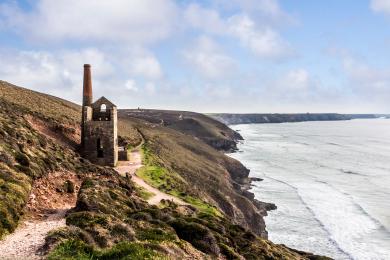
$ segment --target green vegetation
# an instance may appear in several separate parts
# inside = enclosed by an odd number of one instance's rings
[[[209,214],[190,212],[184,213],[178,206],[166,204],[163,209],[138,201],[133,185],[126,186],[122,177],[118,176],[109,180],[102,180],[97,177],[89,182],[95,183],[92,187],[88,185],[82,185],[79,198],[75,212],[70,214],[67,218],[68,229],[54,232],[47,241],[57,245],[50,255],[51,259],[71,257],[75,255],[81,259],[88,257],[92,259],[104,259],[109,256],[119,260],[122,256],[136,257],[170,257],[168,252],[173,251],[184,255],[188,254],[188,246],[183,241],[188,242],[194,249],[213,257],[221,255],[229,259],[238,259],[242,257],[249,259],[300,259],[301,255],[283,246],[275,245],[268,241],[260,238],[251,232],[223,217],[219,217]],[[113,192],[118,195],[115,199],[108,195],[104,195],[109,191]],[[134,255],[128,254],[127,248],[132,248]],[[106,205],[116,205],[111,207]]]
[[[142,230],[142,229],[137,232],[137,238],[142,241],[151,241],[156,242],[169,241],[173,241],[177,240],[177,236],[173,233],[172,232],[168,232],[159,228],[150,228],[152,229],[148,229]]]
[[[140,186],[136,185],[135,188],[138,196],[145,200],[147,200],[154,196],[155,194],[146,190],[146,189]]]
[[[183,200],[192,205],[200,211],[200,213],[207,214],[205,215],[210,215],[218,217],[222,217],[223,215],[220,210],[213,206],[204,202],[198,198],[190,196],[186,196],[181,198],[183,199]]]
[[[34,179],[39,178],[50,172],[63,168],[68,169],[75,169],[75,167],[80,166],[79,157],[71,150],[65,149],[52,141],[41,135],[33,129],[24,117],[24,111],[18,107],[4,100],[0,100],[1,105],[0,116],[0,238],[15,229],[21,217]]]
[[[39,122],[50,131],[61,137],[65,140],[69,140],[69,144],[73,144],[67,137],[77,132],[73,126],[78,126],[79,113],[78,106],[63,100],[10,85],[0,81],[0,200],[0,238],[9,233],[14,231],[23,216],[23,212],[34,180],[58,170],[66,170],[76,172],[82,175],[86,172],[107,173],[107,169],[91,164],[82,159],[74,150],[64,146],[42,134],[33,127],[31,122]],[[71,183],[66,183],[63,188],[68,192],[75,191]]]
[[[148,259],[168,259],[168,258],[152,249],[146,244],[137,243],[131,242],[123,242],[116,245],[111,248],[103,250],[98,250],[91,246],[79,240],[70,239],[63,242],[58,245],[48,256],[48,260],[55,260],[59,259],[68,260],[90,260],[94,259],[98,260],[119,259],[139,260]]]
[[[216,207],[209,204],[194,196],[189,194],[189,188],[185,181],[176,173],[167,169],[157,165],[158,160],[154,157],[147,145],[145,142],[142,146],[143,163],[145,166],[139,169],[136,174],[143,179],[149,184],[158,189],[162,191],[182,199],[186,202],[192,205],[196,208],[201,212],[205,214],[210,214],[216,216],[221,216],[223,215]]]

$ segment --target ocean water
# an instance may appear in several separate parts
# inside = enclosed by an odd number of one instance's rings
[[[287,245],[294,248],[328,256],[338,259],[390,259],[390,120],[382,119],[365,120],[264,124],[238,125],[231,127],[239,131],[245,140],[239,146],[240,151],[230,155],[239,160],[251,170],[250,176],[264,178],[262,182],[255,182],[251,191],[255,193],[256,198],[263,201],[276,203],[278,209],[270,212],[265,219],[270,238],[273,242]]]

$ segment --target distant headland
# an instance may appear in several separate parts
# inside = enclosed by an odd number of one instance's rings
[[[390,118],[390,114],[349,114],[327,113],[310,113],[284,114],[274,113],[276,114],[269,113],[259,114],[255,113],[251,114],[245,114],[223,113],[216,113],[208,115],[219,121],[229,125],[242,124],[272,123],[298,122],[313,121],[337,121],[342,120],[363,119]]]

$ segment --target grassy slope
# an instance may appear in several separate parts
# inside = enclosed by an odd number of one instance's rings
[[[264,207],[256,207],[252,201],[244,196],[244,193],[240,191],[240,185],[237,183],[245,182],[249,171],[237,161],[225,155],[199,140],[167,127],[146,122],[142,120],[130,119],[122,119],[122,123],[140,131],[146,140],[144,147],[148,150],[151,155],[144,163],[150,168],[158,169],[158,171],[148,171],[147,181],[158,188],[174,195],[177,195],[187,201],[192,197],[200,198],[207,203],[217,207],[224,213],[238,223],[265,237],[266,234],[264,222],[262,217],[266,214]],[[161,173],[161,170],[165,172],[162,179],[158,177]],[[120,134],[123,129],[119,129]],[[151,181],[153,176],[155,180]]]
[[[46,123],[47,127],[57,134],[64,141],[68,140],[69,135],[77,133],[79,107],[69,102],[25,89],[16,87],[0,80],[0,237],[14,230],[24,213],[23,209],[28,199],[33,181],[57,170],[68,170],[83,174],[87,172],[102,172],[106,170],[84,161],[74,150],[64,146],[41,134],[32,127],[28,120],[33,118]],[[69,143],[74,142],[69,139]]]
[[[293,259],[307,258],[305,254],[295,252],[262,239],[231,221],[233,213],[248,214],[237,208],[244,204],[248,205],[249,214],[256,214],[253,204],[232,188],[231,176],[239,182],[246,172],[239,163],[228,158],[197,139],[173,129],[148,123],[144,120],[121,120],[120,125],[121,141],[133,146],[140,142],[142,133],[145,140],[144,149],[148,154],[146,164],[168,172],[174,177],[160,188],[174,193],[179,192],[190,201],[195,199],[200,211],[189,208],[180,208],[167,204],[162,209],[150,206],[139,196],[131,181],[118,176],[109,168],[98,167],[82,160],[74,150],[66,147],[42,135],[30,126],[27,118],[31,117],[42,120],[48,127],[66,140],[70,133],[77,134],[79,121],[80,109],[77,105],[57,98],[16,87],[0,80],[0,236],[13,231],[23,214],[23,208],[34,180],[59,169],[67,169],[82,175],[87,172],[96,173],[92,179],[85,180],[79,192],[77,206],[74,212],[67,217],[68,228],[54,232],[47,238],[47,249],[51,252],[49,257],[53,259],[88,259],[92,257],[100,259],[120,258],[126,256],[141,259],[145,257],[156,258],[172,257],[170,252],[174,252],[180,257],[202,258],[202,254],[214,255],[223,255],[229,258],[235,258],[240,255],[250,258],[276,259],[283,256]],[[228,218],[222,217],[207,208],[209,204],[217,206]],[[247,223],[251,216],[233,220],[253,228],[254,223]]]
[[[160,124],[164,126],[178,131],[185,134],[198,138],[206,143],[219,150],[223,150],[227,151],[236,149],[236,145],[235,140],[242,139],[242,138],[239,134],[220,122],[205,115],[193,112],[181,111],[157,110],[148,110],[144,109],[140,110],[123,109],[119,111],[119,117],[124,119],[135,118],[155,124]]]

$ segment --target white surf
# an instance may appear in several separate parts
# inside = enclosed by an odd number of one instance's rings
[[[263,182],[255,182],[252,190],[255,194],[257,199],[277,204],[278,209],[269,213],[266,222],[270,240],[295,248],[329,256],[338,259],[390,259],[390,120],[383,119],[339,121],[241,125],[232,127],[239,131],[246,140],[239,145],[240,152],[231,155],[252,170],[250,176],[264,178]]]

